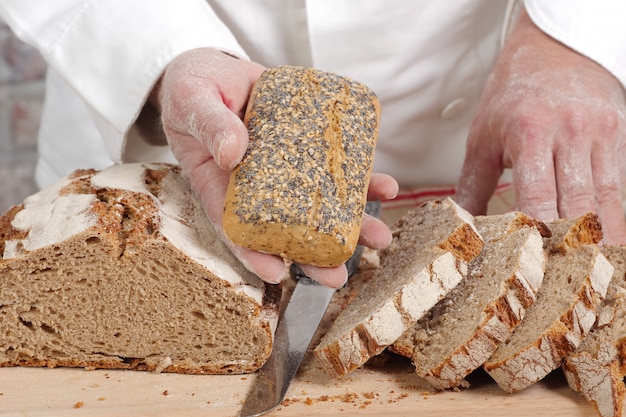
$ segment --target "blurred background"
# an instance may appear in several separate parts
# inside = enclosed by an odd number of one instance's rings
[[[19,40],[5,24],[0,21],[0,214],[11,206],[20,202],[27,196],[35,192],[37,188],[33,178],[37,151],[37,136],[45,90],[45,63],[37,51]]]

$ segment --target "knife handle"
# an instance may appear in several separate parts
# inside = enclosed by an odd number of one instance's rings
[[[348,277],[350,277],[357,272],[360,264],[360,262],[364,248],[362,245],[357,245],[356,249],[349,259],[345,262],[348,272]],[[367,201],[365,208],[365,213],[377,218],[380,218],[381,208],[381,203],[378,201]],[[299,280],[309,280],[314,281],[309,277],[307,276],[297,264],[293,263],[290,267],[291,273]]]

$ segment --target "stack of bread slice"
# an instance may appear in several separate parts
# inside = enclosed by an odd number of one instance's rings
[[[413,359],[418,375],[438,390],[459,386],[468,374],[482,365],[503,342],[510,337],[511,333],[524,317],[527,308],[534,303],[544,275],[545,257],[543,249],[542,234],[547,235],[548,231],[544,225],[519,212],[515,212],[504,215],[476,217],[475,222],[485,242],[484,249],[478,257],[470,263],[468,275],[442,300],[391,346],[391,350]]]
[[[544,280],[536,301],[529,309],[526,316],[506,343],[502,344],[482,366],[506,392],[513,392],[521,390],[542,379],[553,370],[558,368],[565,357],[576,349],[584,337],[589,333],[597,318],[597,309],[606,294],[613,272],[613,267],[601,252],[597,244],[601,236],[601,229],[596,216],[589,214],[578,219],[570,220],[558,220],[549,225],[553,234],[545,243],[548,259]]]
[[[452,237],[448,208],[456,206],[451,199],[436,203],[429,203],[407,214],[395,227],[391,249],[380,252],[380,265],[375,278],[367,283],[330,329],[314,352],[331,376],[343,376],[385,348],[412,359],[418,376],[428,386],[436,390],[468,386],[465,376],[481,366],[502,389],[510,393],[521,390],[540,380],[563,363],[572,387],[582,392],[597,389],[590,378],[604,378],[603,383],[611,386],[613,402],[621,404],[624,393],[622,378],[626,368],[622,366],[626,342],[625,311],[616,312],[615,304],[626,305],[625,248],[613,249],[618,254],[600,250],[602,231],[597,215],[589,214],[576,218],[543,223],[517,212],[502,215],[463,217],[468,224],[472,224],[483,243],[480,254],[466,259],[467,268],[456,268],[462,276],[460,280],[444,278],[441,274],[430,274],[439,281],[446,280],[457,283],[439,289],[439,300],[425,310],[424,295],[432,292],[417,279],[423,269],[413,267],[417,261],[445,238],[427,239],[433,228]],[[409,281],[413,287],[413,307],[420,314],[403,314],[398,309],[406,298],[399,295]],[[622,263],[618,284],[613,284],[607,293],[615,269],[607,257]],[[592,342],[595,335],[607,330],[612,325],[611,337],[603,336],[604,344]],[[591,332],[599,315],[607,324]],[[386,337],[372,337],[372,330]],[[391,305],[393,309],[385,310],[382,305]],[[581,343],[590,334],[589,343]]]
[[[588,401],[592,403],[602,417],[620,417],[623,413],[623,405],[626,394],[624,379],[626,375],[626,245],[602,247],[602,252],[615,268],[612,280],[605,299],[598,311],[598,319],[595,326],[574,352],[566,357],[562,366],[569,385],[574,390],[581,393]]]
[[[390,247],[381,253],[381,264],[376,278],[367,283],[341,313],[313,352],[327,371],[334,376],[342,376],[362,365],[371,357],[380,353],[411,327],[442,298],[461,281],[467,270],[467,264],[481,252],[483,243],[474,225],[472,216],[449,198],[444,200],[428,202],[408,216],[404,217],[393,231],[394,237]]]

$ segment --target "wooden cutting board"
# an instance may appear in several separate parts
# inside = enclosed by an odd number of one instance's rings
[[[378,358],[366,366],[339,380],[330,378],[321,368],[310,351],[304,358],[303,363],[282,405],[269,416],[343,416],[354,415],[476,417],[504,416],[508,417],[543,416],[597,416],[595,410],[581,396],[569,389],[559,369],[537,384],[517,394],[506,394],[485,373],[477,371],[468,378],[470,389],[439,393],[427,393],[420,387],[409,360],[389,354]],[[22,368],[1,368],[0,373],[0,416],[173,416],[237,416],[255,375],[212,376],[163,374],[134,371]],[[337,292],[312,343],[313,347],[343,307],[369,277],[365,267],[360,274],[352,279],[347,287]],[[366,262],[376,263],[374,258],[366,257]],[[289,285],[285,294],[289,295]]]
[[[309,355],[281,406],[269,415],[279,417],[311,415],[345,416],[352,415],[483,417],[500,416],[514,417],[537,416],[596,416],[595,411],[583,398],[570,390],[560,372],[555,372],[541,382],[519,393],[510,395],[503,392],[485,374],[477,372],[470,377],[471,388],[457,392],[426,394],[417,385],[409,363],[396,358],[382,368],[363,368],[341,380],[331,380]],[[194,416],[236,416],[254,376],[197,376],[126,371],[89,371],[76,369],[0,368],[0,415],[5,416]]]

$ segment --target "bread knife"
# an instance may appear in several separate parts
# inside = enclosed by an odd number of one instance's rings
[[[251,417],[263,415],[273,410],[281,404],[289,386],[299,367],[301,362],[334,294],[336,289],[326,287],[307,277],[298,266],[292,264],[292,272],[295,276],[297,281],[295,288],[279,322],[275,334],[273,351],[265,364],[258,370],[239,415],[241,417]],[[357,271],[364,248],[358,245],[356,250],[346,264],[349,277]],[[373,216],[378,217],[380,213],[380,202],[367,202],[365,212]]]

